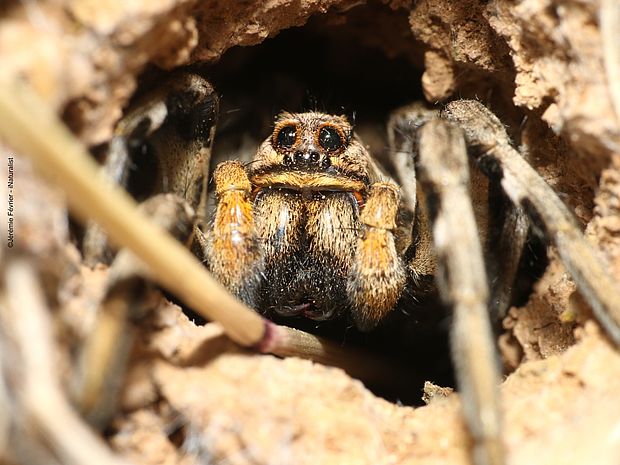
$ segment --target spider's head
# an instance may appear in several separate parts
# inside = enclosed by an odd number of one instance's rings
[[[249,169],[249,175],[253,184],[262,187],[285,187],[294,189],[325,190],[361,191],[369,184],[369,173],[370,155],[353,133],[353,129],[346,117],[315,112],[301,113],[285,113],[280,114],[276,119],[273,132],[261,145]]]
[[[294,169],[316,171],[324,171],[332,165],[332,159],[337,162],[337,157],[341,155],[350,145],[353,133],[351,125],[344,117],[327,115],[319,113],[302,113],[298,114],[282,113],[277,120],[270,141],[270,145],[282,158],[282,164]]]

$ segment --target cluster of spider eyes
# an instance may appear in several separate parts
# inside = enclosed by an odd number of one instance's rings
[[[317,140],[321,148],[329,152],[334,152],[339,150],[343,147],[344,141],[342,136],[338,130],[331,126],[324,126],[319,129]],[[297,134],[298,128],[294,125],[288,125],[281,128],[278,132],[275,138],[277,144],[279,148],[289,149],[293,147],[297,140]]]

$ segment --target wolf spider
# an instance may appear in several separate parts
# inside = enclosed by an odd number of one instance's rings
[[[581,233],[575,219],[553,191],[512,146],[503,126],[493,113],[476,100],[456,100],[440,111],[416,104],[398,110],[390,119],[388,131],[394,175],[390,176],[370,154],[346,117],[315,112],[279,114],[272,131],[249,164],[229,160],[218,165],[213,175],[217,205],[211,226],[204,229],[205,182],[217,111],[217,99],[211,86],[196,76],[184,75],[154,95],[159,104],[141,104],[121,123],[106,170],[118,181],[126,177],[133,156],[153,152],[158,158],[156,182],[158,192],[171,192],[198,211],[193,243],[204,255],[209,270],[237,297],[263,314],[282,317],[299,316],[315,320],[345,319],[362,331],[371,331],[406,304],[405,294],[424,296],[436,288],[452,310],[451,346],[468,426],[472,436],[476,463],[503,464],[498,383],[500,377],[491,323],[505,312],[529,227],[528,216],[544,229],[595,314],[615,342],[620,341],[617,323],[620,305],[617,290]],[[483,252],[497,241],[504,258],[490,291]],[[85,252],[92,263],[102,258],[106,240],[92,227],[86,234]],[[490,214],[493,201],[488,191],[499,184],[509,201],[500,219]]]

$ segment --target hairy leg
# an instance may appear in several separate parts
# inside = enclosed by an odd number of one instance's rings
[[[172,193],[187,201],[196,212],[196,222],[199,227],[203,227],[206,198],[207,175],[218,110],[218,97],[211,85],[201,77],[188,73],[179,73],[140,99],[118,124],[114,136],[109,145],[102,169],[103,175],[109,182],[127,187],[138,159],[142,159],[152,172],[141,178],[135,187],[141,200],[160,193]],[[97,226],[93,224],[86,229],[83,244],[85,262],[92,266],[99,262],[108,263],[112,257],[105,233]]]
[[[433,227],[433,237],[437,258],[437,282],[442,298],[453,308],[453,320],[451,332],[451,345],[459,389],[462,395],[464,415],[473,440],[474,460],[477,465],[487,464],[498,465],[504,463],[504,454],[501,439],[500,401],[498,388],[499,380],[499,370],[488,312],[488,286],[481,246],[470,195],[470,183],[465,142],[461,131],[438,118],[426,124],[420,131],[420,149],[418,165],[419,178],[426,196]]]
[[[403,265],[396,248],[393,232],[396,227],[396,218],[399,202],[399,188],[390,182],[379,182],[372,185],[367,199],[360,216],[362,231],[357,243],[355,258],[347,281],[347,292],[353,307],[353,318],[359,330],[369,330],[375,327],[395,306],[405,284],[405,273]]]
[[[417,132],[424,124],[439,115],[439,111],[431,108],[421,102],[416,102],[398,109],[390,117],[387,128],[390,158],[396,172],[397,177],[401,187],[403,206],[415,213],[417,202],[417,190],[415,166],[415,158],[419,152]]]
[[[414,283],[419,283],[421,278],[425,276],[434,276],[436,265],[432,242],[430,223],[426,206],[425,196],[417,181],[415,162],[418,156],[419,150],[418,131],[425,123],[438,116],[439,112],[423,103],[416,102],[398,109],[390,116],[387,127],[389,147],[389,156],[394,168],[397,179],[401,187],[402,205],[412,216],[412,222],[408,228],[407,234],[411,236],[411,241],[408,247],[407,255],[411,257],[407,262],[408,274],[412,276]]]
[[[607,273],[598,253],[583,235],[574,217],[551,188],[511,145],[505,130],[498,118],[479,102],[470,100],[461,100],[448,103],[443,116],[464,128],[468,144],[479,150],[475,155],[481,168],[491,175],[499,176],[503,188],[514,204],[522,208],[542,224],[583,296],[592,308],[597,319],[615,343],[620,345],[620,291],[617,284]]]
[[[500,321],[505,317],[510,306],[513,295],[513,288],[515,284],[520,263],[527,240],[530,224],[528,217],[522,208],[511,205],[507,205],[507,212],[505,216],[498,246],[499,250],[498,256],[501,257],[501,263],[498,264],[498,275],[497,280],[493,283],[492,294],[494,301],[492,307],[494,313],[493,318],[496,321]]]
[[[207,243],[206,254],[208,267],[218,280],[236,296],[249,305],[253,306],[256,288],[259,281],[262,263],[251,197],[251,185],[244,167],[237,161],[222,162],[214,171],[214,181],[218,203],[212,228],[207,237]]]

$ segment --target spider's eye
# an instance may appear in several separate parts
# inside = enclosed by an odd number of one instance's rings
[[[327,151],[335,151],[341,148],[343,143],[342,139],[337,129],[327,126],[320,129],[319,136],[318,140],[321,147]]]
[[[288,148],[292,147],[295,143],[296,139],[297,128],[292,125],[281,128],[277,134],[276,138],[276,142],[279,147]]]

